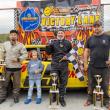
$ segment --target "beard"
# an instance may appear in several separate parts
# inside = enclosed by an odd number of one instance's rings
[[[10,41],[12,45],[16,44],[16,39],[10,39]]]
[[[94,33],[95,36],[99,36],[103,34],[103,31],[99,31]]]
[[[59,40],[63,40],[65,38],[62,36],[57,36],[58,41]]]

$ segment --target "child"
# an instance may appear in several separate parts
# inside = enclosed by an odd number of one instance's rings
[[[36,104],[40,104],[41,102],[41,73],[43,70],[43,65],[42,65],[40,60],[38,59],[37,52],[38,51],[34,50],[32,52],[32,59],[29,61],[28,66],[29,80],[29,85],[28,96],[26,100],[24,102],[25,104],[29,104],[32,100],[32,96],[34,84],[35,83],[37,87],[37,91]]]

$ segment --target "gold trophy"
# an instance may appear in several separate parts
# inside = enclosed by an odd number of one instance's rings
[[[103,106],[103,95],[104,93],[102,89],[101,88],[100,84],[102,81],[102,79],[100,75],[96,75],[94,76],[97,82],[96,88],[94,89],[93,94],[93,103],[95,107],[96,110],[101,110],[101,109]],[[97,98],[101,103],[100,107],[101,105],[101,108],[97,108],[96,106]]]
[[[55,110],[59,108],[58,106],[59,104],[59,90],[57,86],[58,77],[57,73],[52,73],[51,76],[52,81],[52,85],[49,92],[50,103],[50,107],[48,108]],[[56,96],[56,104],[54,106],[52,103],[53,94],[57,95]]]
[[[3,45],[0,45],[0,74],[1,72],[0,77],[0,81],[5,81],[5,78],[3,74],[5,73],[3,73],[4,71],[4,66],[6,65],[4,60],[4,56]]]

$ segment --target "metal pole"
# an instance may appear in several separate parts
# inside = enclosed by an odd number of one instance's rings
[[[0,10],[13,10],[18,8],[0,8]]]

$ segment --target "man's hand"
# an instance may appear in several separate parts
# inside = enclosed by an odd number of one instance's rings
[[[87,72],[88,68],[88,63],[84,63],[84,71]]]
[[[11,63],[15,63],[19,62],[18,59],[19,58],[14,58],[10,60],[13,62]]]

